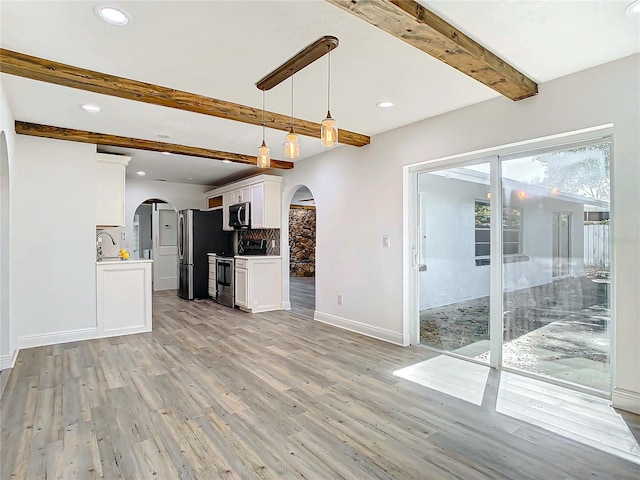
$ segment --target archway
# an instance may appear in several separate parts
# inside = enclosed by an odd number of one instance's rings
[[[158,199],[147,199],[138,206],[135,212],[133,222],[133,235],[131,239],[131,254],[133,258],[146,259],[153,259],[153,291],[170,290],[178,290],[178,255],[177,251],[178,237],[177,214],[173,206],[165,201]]]
[[[6,136],[3,131],[0,135],[0,358],[4,357],[10,354],[10,340],[9,277],[10,273],[9,262],[9,246],[10,214],[9,173],[9,162]]]
[[[308,187],[302,186],[295,191],[289,206],[289,295],[292,312],[306,317],[313,318],[315,309],[315,263],[316,241],[316,210],[314,197]]]

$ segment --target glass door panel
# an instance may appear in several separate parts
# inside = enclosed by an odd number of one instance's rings
[[[502,363],[507,366],[608,392],[610,388],[610,267],[608,243],[609,214],[610,210],[609,181],[610,144],[603,143],[502,161],[503,219],[503,333]]]
[[[489,328],[490,306],[490,224],[489,193],[490,183],[489,162],[476,165],[422,173],[418,175],[418,232],[419,240],[418,257],[420,308],[420,344],[489,363],[490,359]]]

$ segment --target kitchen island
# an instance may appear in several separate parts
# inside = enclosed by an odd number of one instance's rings
[[[152,328],[152,260],[146,259],[134,260],[107,259],[96,262],[97,288],[97,337],[107,337],[146,332],[150,332]]]

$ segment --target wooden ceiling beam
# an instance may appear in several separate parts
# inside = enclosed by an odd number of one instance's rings
[[[261,109],[187,92],[85,69],[0,48],[0,72],[49,83],[155,105],[193,112],[254,125],[262,125],[262,113]],[[265,111],[265,123],[267,127],[288,132],[291,126],[291,116]],[[321,124],[300,119],[294,119],[294,127],[297,134],[320,138]],[[345,130],[339,130],[339,143],[361,147],[370,143],[370,138],[365,135]]]
[[[536,95],[538,91],[537,84],[503,60],[435,14],[413,0],[325,0],[360,18],[462,72],[514,101],[520,100]]]
[[[125,137],[66,128],[16,121],[15,126],[16,133],[26,135],[107,146],[122,147],[150,151],[163,152],[219,160],[228,160],[235,163],[256,166],[256,156],[252,156],[197,147]],[[284,169],[292,169],[295,165],[291,162],[271,159],[271,168]]]

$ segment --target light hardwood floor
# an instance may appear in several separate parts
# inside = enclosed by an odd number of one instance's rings
[[[188,302],[170,294],[154,295],[154,329],[152,333],[21,350],[2,399],[1,479],[56,479],[60,478],[201,479],[486,479],[640,479],[640,465],[580,443],[498,411],[498,372],[490,373],[480,406],[395,375],[396,371],[436,357],[420,347],[401,348],[321,324],[284,311],[250,315],[226,308],[207,300]],[[628,415],[626,424],[640,437],[638,417]],[[529,398],[515,403],[530,411]]]
[[[291,310],[292,312],[309,318],[313,318],[315,309],[315,277],[290,277],[290,294]]]

